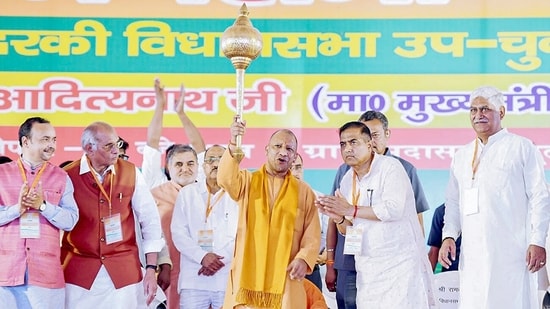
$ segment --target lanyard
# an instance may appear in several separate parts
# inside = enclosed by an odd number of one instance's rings
[[[207,221],[209,216],[211,213],[213,208],[220,200],[224,194],[225,192],[223,189],[212,204],[211,203],[211,198],[212,194],[209,193],[211,192],[208,192],[207,205],[206,209],[205,222]]]
[[[357,185],[358,174],[354,171],[354,175],[352,183],[352,203],[354,206],[358,206],[358,202],[361,194],[360,189],[356,189]],[[373,153],[371,159],[368,163],[368,167],[367,174],[369,173],[374,159],[374,155]],[[371,191],[370,201],[372,205],[372,193]]]
[[[104,195],[107,200],[109,204],[109,216],[111,216],[112,206],[111,198],[112,194],[113,182],[113,175],[112,171],[108,174],[110,174],[110,186],[109,195],[107,195],[106,191],[102,184],[97,177],[95,172],[90,162],[89,158],[87,158],[88,164],[90,168],[90,171],[96,183],[100,189],[101,193]]]
[[[34,179],[34,180],[29,190],[31,190],[36,186],[40,179],[42,174],[44,171],[47,164],[44,162],[42,166]],[[17,162],[19,167],[22,178],[24,183],[27,183],[27,179],[24,167],[23,166],[21,159],[20,158]]]
[[[360,189],[358,190],[356,189],[357,183],[356,185],[358,176],[354,171],[354,175],[352,183],[352,203],[354,206],[358,206],[358,202],[360,197]]]
[[[475,176],[476,173],[480,162],[480,158],[477,157],[478,145],[478,141],[476,138],[475,143],[474,152],[471,165],[472,165],[472,180],[474,180]]]

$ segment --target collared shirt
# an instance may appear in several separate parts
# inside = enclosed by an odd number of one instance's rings
[[[131,201],[132,201],[132,208],[141,226],[141,234],[143,241],[143,250],[145,253],[156,252],[160,252],[165,243],[164,239],[162,237],[162,233],[159,216],[154,199],[147,185],[143,176],[137,167],[135,167],[136,171],[135,188]],[[81,159],[80,170],[79,174],[81,175],[92,171],[89,166],[86,155],[83,155]],[[116,175],[116,171],[113,165],[111,165],[104,171],[104,176],[108,170],[112,171],[113,175]],[[103,176],[94,171],[95,174],[101,183],[103,180]]]
[[[180,189],[175,205],[171,226],[172,240],[180,253],[180,266],[182,270],[179,275],[178,290],[185,289],[194,289],[214,291],[225,291],[228,276],[233,257],[234,245],[238,223],[239,208],[236,202],[231,199],[229,195],[221,189],[212,196],[208,191],[205,181],[188,185]],[[213,252],[224,257],[221,261],[226,265],[212,276],[198,275],[198,271],[202,267],[201,261],[208,252],[201,248],[198,243],[200,230],[213,230]],[[208,200],[213,208],[207,217],[206,212]]]
[[[416,212],[421,213],[428,210],[429,206],[426,198],[419,178],[417,174],[416,169],[410,162],[397,156],[392,155],[388,147],[383,155],[392,157],[398,160],[404,168],[409,178],[413,189],[415,200]],[[353,255],[343,255],[343,252],[345,237],[337,233],[337,242],[335,250],[335,261],[334,268],[342,270],[355,270],[355,261]],[[350,165],[342,164],[338,169],[335,177],[332,189],[332,195],[340,187],[340,183],[346,172],[350,169]]]
[[[474,181],[472,181],[472,167],[471,163],[475,143],[482,144],[477,139],[456,153],[451,166],[451,175],[446,194],[446,200],[445,224],[443,230],[443,238],[450,237],[457,238],[461,233],[462,228],[461,223],[465,217],[459,204],[460,191],[470,187],[479,188],[479,207],[488,207],[502,210],[506,209],[515,210],[511,213],[506,213],[506,219],[513,221],[522,218],[529,212],[531,216],[530,223],[531,229],[526,239],[532,244],[544,247],[550,218],[550,197],[547,189],[544,171],[544,162],[540,153],[532,142],[520,136],[510,133],[505,128],[490,137],[486,145],[479,146],[482,150],[478,156],[480,160]],[[496,184],[504,185],[496,188]]]
[[[480,304],[487,308],[534,308],[539,304],[536,295],[536,273],[530,273],[526,266],[526,257],[528,246],[532,244],[545,248],[550,212],[550,197],[546,184],[542,154],[530,140],[503,129],[489,137],[487,144],[475,146],[480,140],[475,140],[456,152],[451,163],[449,183],[446,194],[443,238],[462,236],[460,263],[460,303],[465,308],[474,308]],[[471,197],[467,202],[464,197],[467,191]],[[479,164],[473,164],[479,157]],[[523,278],[520,280],[513,280],[509,278]],[[478,153],[474,156],[476,147]]]
[[[327,215],[324,214],[319,211],[319,216],[321,231],[321,239],[319,251],[319,254],[323,252],[326,246],[326,235],[328,227],[328,223],[330,219]],[[316,197],[323,195],[321,192],[314,190]]]

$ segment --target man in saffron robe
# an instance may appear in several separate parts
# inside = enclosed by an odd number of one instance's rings
[[[276,308],[289,309],[306,308],[307,300],[302,281],[307,273],[311,273],[317,259],[320,242],[320,227],[318,213],[315,207],[315,195],[312,189],[304,182],[295,178],[290,172],[290,168],[296,157],[297,147],[297,137],[289,130],[284,129],[275,132],[271,137],[266,148],[267,162],[257,171],[240,170],[238,160],[233,157],[236,147],[237,136],[242,136],[245,131],[245,124],[236,116],[230,130],[231,136],[229,147],[222,156],[218,172],[218,183],[239,205],[240,211],[234,257],[226,291],[224,308]]]

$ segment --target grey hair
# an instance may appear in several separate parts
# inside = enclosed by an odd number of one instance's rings
[[[88,128],[86,128],[83,132],[82,136],[81,137],[81,145],[83,149],[84,149],[86,145],[90,144],[92,148],[93,151],[97,150],[97,139],[96,139],[92,130],[88,130]]]
[[[470,103],[477,98],[480,97],[484,98],[492,105],[498,110],[501,106],[505,106],[504,97],[501,91],[496,88],[492,86],[483,86],[474,90],[470,95]]]
[[[81,145],[83,149],[84,149],[86,145],[90,144],[91,146],[93,151],[96,151],[98,147],[98,141],[96,136],[98,132],[102,129],[106,129],[115,130],[110,125],[104,122],[95,122],[86,127],[82,134],[81,139]]]

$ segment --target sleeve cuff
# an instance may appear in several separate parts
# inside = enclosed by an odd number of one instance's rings
[[[143,240],[143,250],[145,254],[155,252],[160,252],[165,245],[165,243],[164,239],[159,239],[157,240]]]
[[[536,245],[540,247],[546,248],[546,237],[543,235],[539,235],[535,234],[531,236],[531,239],[530,244],[532,245]]]

